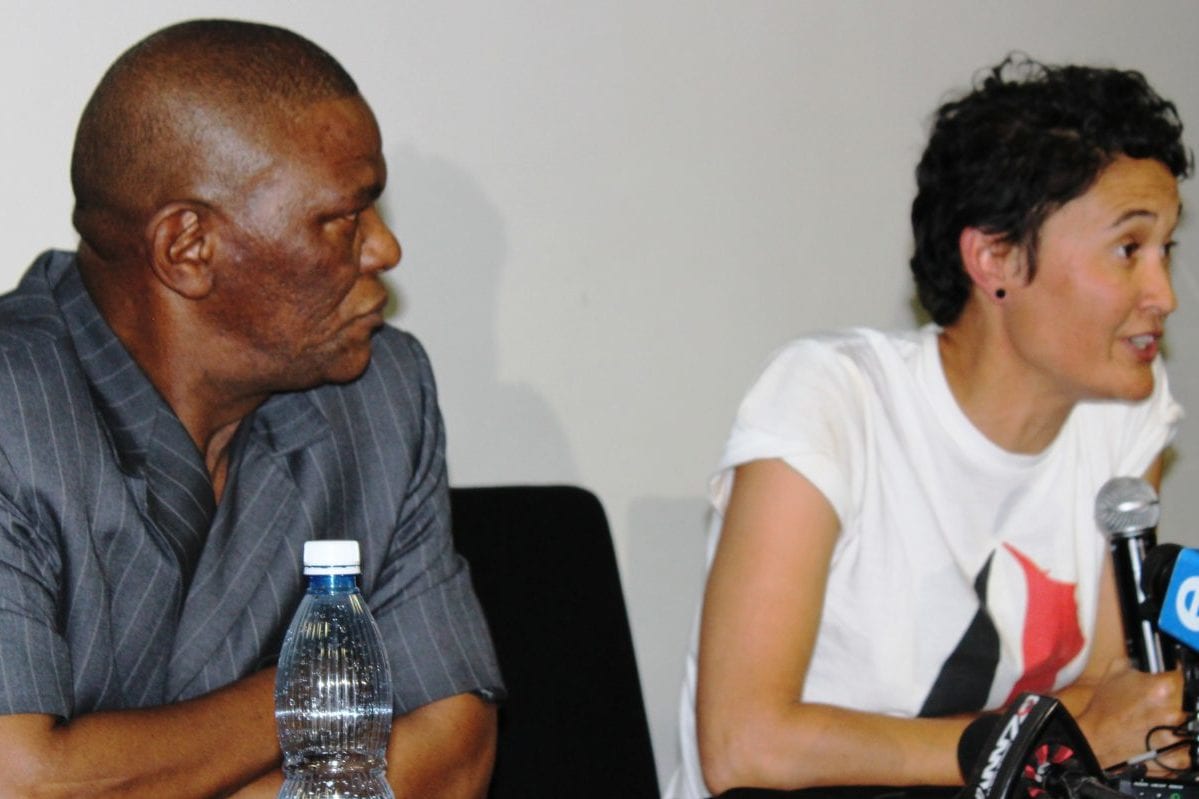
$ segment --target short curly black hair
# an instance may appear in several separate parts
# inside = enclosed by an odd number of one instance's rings
[[[920,303],[938,325],[950,325],[959,318],[972,288],[959,255],[960,231],[972,226],[1026,248],[1029,281],[1035,274],[1037,236],[1044,221],[1057,208],[1086,192],[1106,166],[1119,156],[1157,159],[1178,179],[1190,174],[1193,158],[1181,141],[1182,125],[1174,105],[1156,94],[1140,72],[1080,66],[1047,66],[1022,55],[1012,55],[984,73],[967,95],[942,105],[936,112],[929,141],[916,171],[917,193],[910,212],[916,247],[910,262]]]

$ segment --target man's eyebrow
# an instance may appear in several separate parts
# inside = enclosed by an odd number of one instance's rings
[[[353,197],[357,200],[365,202],[373,202],[379,199],[383,193],[384,189],[383,182],[376,182],[362,187],[353,193]]]
[[[330,195],[330,200],[340,206],[362,206],[374,204],[383,193],[384,187],[380,181],[360,186],[351,190]]]

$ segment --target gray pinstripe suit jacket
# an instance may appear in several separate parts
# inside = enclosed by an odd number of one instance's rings
[[[153,706],[199,695],[249,674],[273,659],[302,592],[301,553],[305,539],[345,537],[361,541],[364,570],[360,581],[388,645],[399,713],[461,691],[503,691],[490,640],[464,564],[451,548],[442,425],[429,364],[416,339],[388,327],[376,334],[368,372],[351,384],[273,396],[242,424],[232,445],[229,481],[217,508],[201,456],[177,419],[104,322],[83,286],[72,253],[52,252],[39,257],[14,292],[0,299],[0,713],[36,712],[68,717],[101,709]]]

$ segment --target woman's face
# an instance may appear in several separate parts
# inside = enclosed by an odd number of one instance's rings
[[[1169,271],[1172,238],[1180,210],[1177,181],[1164,165],[1153,159],[1134,159],[1121,156],[1106,168],[1089,190],[1046,218],[1038,237],[1035,279],[1017,279],[1008,283],[1003,318],[1014,352],[1037,375],[1046,390],[1072,401],[1100,398],[1138,400],[1149,396],[1153,387],[1151,364],[1157,354],[1165,317],[1177,307]]]

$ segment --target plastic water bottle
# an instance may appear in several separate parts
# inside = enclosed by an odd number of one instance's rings
[[[283,641],[277,673],[275,692],[276,721],[282,751],[285,780],[278,799],[395,799],[385,777],[385,756],[392,719],[392,696],[390,672],[380,633],[357,586],[356,575],[360,573],[360,555],[357,541],[322,540],[305,542],[304,569],[309,585]]]

